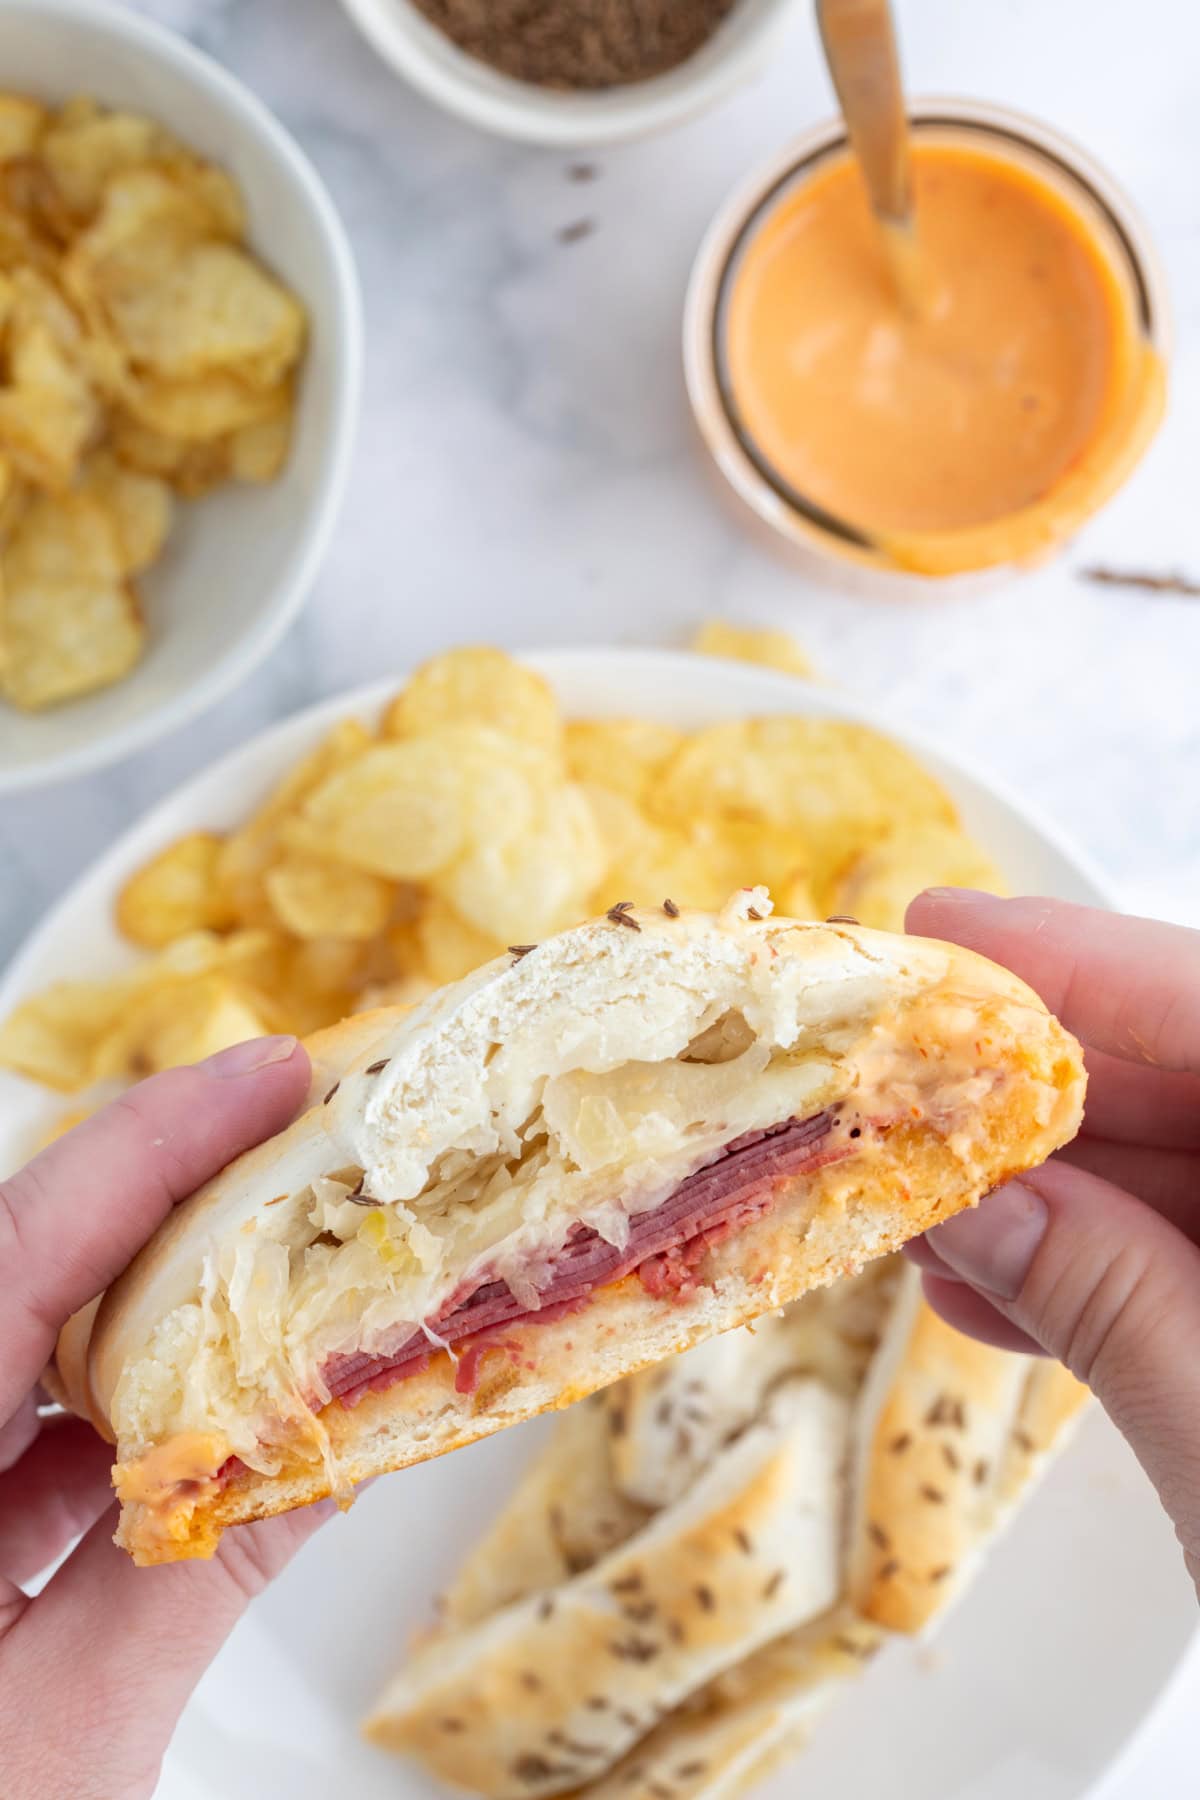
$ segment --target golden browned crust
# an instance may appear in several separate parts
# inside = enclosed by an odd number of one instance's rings
[[[878,1413],[863,1422],[869,1435],[850,1576],[850,1596],[863,1616],[897,1632],[916,1633],[941,1610],[968,1573],[968,1562],[981,1543],[995,1514],[1000,1477],[1028,1373],[1025,1360],[963,1336],[921,1301],[906,1331],[896,1371]]]
[[[1089,1389],[1060,1363],[1047,1359],[1035,1359],[1030,1370],[1000,1477],[999,1502],[1004,1509],[1017,1503],[1043,1472],[1054,1451],[1060,1449],[1092,1397]]]

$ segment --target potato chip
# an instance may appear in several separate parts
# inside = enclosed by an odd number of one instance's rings
[[[818,920],[827,916],[820,908],[816,892],[807,873],[798,870],[771,893],[779,916],[803,920]]]
[[[161,433],[145,425],[120,408],[110,414],[108,444],[119,463],[131,471],[168,481],[176,493],[185,498],[199,498],[235,476],[232,463],[234,447],[244,435],[251,435],[260,428],[252,424],[242,432],[227,433],[205,441],[192,442]],[[261,424],[264,431],[276,429],[277,421],[271,417]]]
[[[283,852],[279,834],[283,824],[296,814],[305,797],[336,770],[356,759],[373,741],[367,729],[357,720],[347,719],[335,726],[308,756],[292,769],[244,824],[225,839],[216,862],[216,881],[224,903],[236,917],[255,924],[274,923],[275,915],[264,886],[267,871]]]
[[[149,995],[137,1012],[137,1046],[132,1055],[132,1070],[140,1075],[200,1061],[228,1047],[268,1033],[273,1028],[255,1004],[252,993],[224,975],[212,975],[174,989]]]
[[[701,627],[692,642],[691,648],[696,653],[767,666],[802,678],[813,679],[815,672],[810,660],[798,643],[790,634],[780,630],[739,626],[727,621],[711,620]]]
[[[452,906],[438,895],[434,894],[429,897],[415,926],[410,929],[414,958],[408,967],[436,987],[456,980],[504,953],[505,944],[482,932],[462,918]],[[403,953],[408,944],[401,944],[401,967],[404,967]]]
[[[99,453],[89,459],[84,471],[82,491],[102,507],[116,538],[122,574],[134,574],[150,566],[160,555],[170,529],[172,514],[171,492],[165,480],[126,469],[109,453]]]
[[[813,859],[806,838],[794,829],[756,821],[724,818],[696,821],[690,832],[691,841],[703,857],[718,886],[722,885],[727,895],[739,887],[766,885],[774,895],[797,880],[808,881]]]
[[[126,409],[136,422],[162,435],[199,445],[276,417],[290,405],[290,391],[285,383],[273,389],[252,388],[232,374],[214,373],[202,379],[186,381],[148,379],[131,381],[123,392]],[[229,452],[226,445],[221,452],[227,460]]]
[[[227,441],[227,473],[230,478],[243,483],[268,483],[276,479],[285,465],[290,451],[294,419],[289,397],[280,406],[278,412],[231,433]]]
[[[533,825],[511,831],[499,828],[505,823],[499,814],[493,822],[497,828],[485,839],[472,834],[473,848],[435,878],[434,887],[477,931],[502,942],[530,942],[577,921],[586,914],[588,897],[605,872],[608,860],[597,826],[582,788],[566,783],[552,793]]]
[[[213,170],[172,171],[163,166],[139,165],[113,173],[103,182],[101,203],[93,222],[74,240],[63,270],[70,291],[90,288],[108,301],[135,288],[139,274],[151,277],[162,272],[182,249],[209,239],[237,238],[241,223],[231,210],[232,183]]]
[[[29,493],[54,496],[70,509],[83,496],[107,519],[117,567],[71,553],[71,569],[14,569],[5,554],[8,671],[0,695],[27,709],[48,705],[115,681],[136,663],[145,632],[127,579],[158,560],[171,524],[171,493],[197,498],[224,481],[267,482],[279,475],[290,449],[294,370],[306,335],[303,308],[241,245],[246,216],[238,188],[225,171],[194,156],[158,121],[75,98],[53,114],[21,94],[0,97],[0,544],[23,528]],[[79,519],[55,527],[63,541],[79,538]]]
[[[962,886],[1002,894],[1008,891],[997,866],[958,828],[930,820],[893,834],[855,857],[836,882],[830,893],[831,910],[849,914],[865,925],[884,930],[902,931],[908,903],[927,886]]]
[[[54,182],[64,206],[77,220],[86,221],[99,209],[108,183],[121,173],[164,158],[175,146],[174,141],[160,124],[142,115],[120,112],[102,113],[94,110],[88,117],[73,116],[67,111],[60,113],[38,143],[38,152]]]
[[[304,314],[295,299],[242,251],[226,243],[202,241],[179,248],[167,259],[138,269],[136,279],[112,282],[102,292],[114,331],[136,367],[148,377],[174,383],[195,383],[215,374],[231,375],[258,388],[274,388],[299,357],[304,337]]]
[[[64,490],[73,480],[83,451],[99,428],[100,408],[80,359],[81,338],[77,321],[47,281],[30,269],[18,269],[9,280],[7,338],[7,383],[0,391],[0,447],[25,478],[54,490]]]
[[[320,842],[327,855],[396,879],[422,880],[443,869],[463,851],[532,831],[557,770],[555,759],[546,751],[482,726],[461,724],[375,746],[309,796],[302,810],[303,839],[292,834],[294,844]]]
[[[125,976],[106,981],[66,981],[55,983],[19,1004],[0,1027],[0,1065],[62,1092],[77,1092],[97,1080],[96,1049],[118,1022],[140,977]]]
[[[566,750],[569,772],[576,781],[594,783],[616,790],[641,805],[646,798],[650,784],[686,741],[683,731],[651,720],[623,719],[572,721],[566,726]]]
[[[138,1012],[147,997],[166,991],[174,993],[191,981],[222,972],[243,976],[258,969],[272,946],[265,933],[239,932],[225,938],[199,931],[177,941],[166,950],[103,981],[73,980],[56,983],[23,1001],[0,1027],[0,1064],[61,1091],[75,1092],[101,1079],[128,1075],[139,1032]]]
[[[382,932],[392,913],[393,888],[389,882],[362,870],[301,853],[289,853],[271,866],[264,878],[265,891],[281,924],[300,938],[342,938],[366,941]]]
[[[126,882],[116,901],[116,923],[121,933],[132,942],[157,949],[195,930],[221,930],[233,924],[235,918],[217,884],[216,871],[223,839],[211,832],[194,832],[168,845]]]
[[[321,844],[331,857],[393,879],[422,879],[447,865],[464,843],[463,795],[459,770],[443,756],[439,747],[424,740],[375,746],[321,784],[303,805],[302,823],[309,828],[305,841]]]
[[[132,590],[122,580],[88,579],[37,579],[15,582],[5,578],[2,616],[4,655],[0,668],[0,694],[24,711],[35,711],[107,686],[125,676],[138,661],[144,649],[145,629]]]
[[[562,722],[554,694],[546,680],[500,651],[482,646],[469,646],[450,651],[421,666],[383,714],[382,733],[392,737],[414,737],[448,725],[472,723],[486,726],[511,737],[557,751],[562,741]]]
[[[38,145],[49,115],[44,105],[30,97],[14,94],[0,94],[0,163],[5,163],[14,158],[28,156]]]
[[[795,832],[810,846],[813,877],[819,887],[857,850],[899,826],[933,819],[955,824],[954,807],[938,782],[898,745],[863,726],[840,720],[786,716],[728,722],[697,732],[675,756],[651,791],[651,810],[661,821],[735,819]]]
[[[280,945],[265,932],[240,931],[223,936],[198,931],[171,944],[127,979],[119,1018],[93,1043],[91,1080],[138,1077],[169,1064],[168,1060],[195,1060],[206,1053],[204,1042],[216,1049],[250,1036],[287,1027],[287,1020],[260,997],[260,977],[271,977],[279,966]]]

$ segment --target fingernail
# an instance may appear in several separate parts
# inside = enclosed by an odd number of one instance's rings
[[[228,1078],[245,1076],[268,1066],[288,1060],[296,1050],[298,1041],[294,1035],[281,1034],[251,1040],[229,1047],[206,1059],[204,1066],[207,1072],[219,1078]]]
[[[961,1213],[927,1233],[928,1241],[955,1275],[997,1299],[1012,1300],[1020,1293],[1047,1226],[1048,1212],[1041,1195],[1018,1182],[1011,1182],[984,1199],[976,1209]]]
[[[923,890],[926,897],[942,903],[951,902],[976,902],[982,900],[991,900],[997,897],[984,890],[962,887],[933,887]]]

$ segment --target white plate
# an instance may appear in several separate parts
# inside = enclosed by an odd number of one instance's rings
[[[802,1759],[758,1790],[761,1800],[792,1800],[797,1793],[854,1800],[882,1791],[892,1800],[1083,1800],[1148,1716],[1193,1637],[1195,1607],[1171,1530],[1131,1455],[1102,1417],[1094,1416],[996,1552],[932,1649],[892,1648],[846,1695]],[[333,1522],[244,1621],[195,1694],[165,1767],[158,1800],[326,1800],[332,1792],[364,1800],[427,1800],[432,1789],[414,1770],[358,1742],[355,1722],[545,1426],[543,1421],[376,1485],[346,1519]],[[834,692],[750,667],[653,652],[602,651],[535,656],[572,714],[643,713],[688,726],[756,712],[801,711],[854,718],[887,729],[937,772],[1016,888],[1100,903],[1108,898],[1101,878],[1027,807],[919,736]],[[53,911],[0,983],[0,1014],[47,979],[113,968],[128,957],[109,921],[119,883],[152,851],[187,829],[232,824],[337,717],[370,712],[397,686],[394,680],[324,703],[261,735],[161,804],[114,846]],[[0,1076],[0,1168],[16,1163],[33,1130],[60,1105],[17,1078]]]

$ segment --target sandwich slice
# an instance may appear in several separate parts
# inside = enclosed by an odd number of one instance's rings
[[[237,1160],[179,1208],[71,1338],[58,1375],[70,1403],[116,1441],[121,1544],[142,1564],[211,1554],[224,1528],[333,1495],[346,1500],[364,1477],[421,1461],[584,1395],[854,1271],[1046,1157],[1078,1129],[1084,1084],[1080,1049],[1018,978],[957,947],[852,927],[772,919],[766,894],[744,889],[719,916],[616,907],[604,918],[512,953],[407,1011],[346,1024],[347,1058],[325,1032],[321,1060],[341,1075],[288,1129]]]

